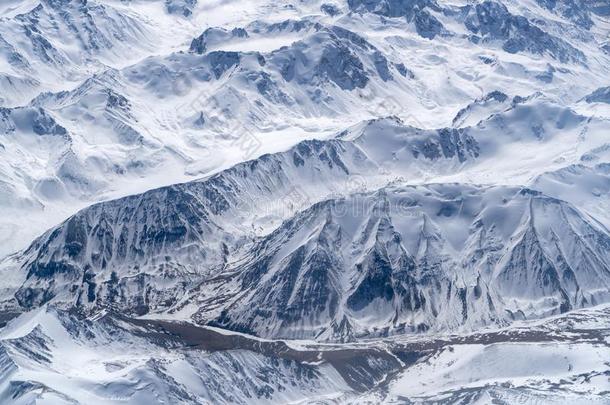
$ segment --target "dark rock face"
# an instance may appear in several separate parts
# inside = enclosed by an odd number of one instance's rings
[[[239,64],[241,56],[238,52],[232,52],[216,51],[208,54],[209,61],[211,69],[217,79],[221,76],[227,71],[231,68]]]
[[[320,6],[320,10],[324,13],[330,16],[336,16],[340,14],[340,11],[337,6],[327,3],[325,3]]]
[[[29,128],[35,134],[41,136],[58,136],[63,138],[67,141],[69,138],[68,131],[53,118],[45,109],[41,108],[22,107],[14,108],[4,108],[0,107],[0,130],[6,134],[14,132],[17,128],[14,120],[20,121],[27,131]]]
[[[256,308],[241,300],[229,305],[217,319],[212,320],[212,324],[243,331],[255,331],[261,327],[277,330],[288,329],[307,320],[324,324],[330,322],[337,313],[340,292],[336,277],[341,271],[341,259],[331,252],[339,246],[341,236],[336,226],[329,224],[323,227],[316,239],[309,244],[300,246],[279,262],[276,269],[271,267],[272,256],[280,253],[285,242],[289,242],[301,226],[307,226],[308,218],[299,217],[290,220],[287,226],[279,229],[252,249],[252,256],[258,258],[244,268],[239,280],[240,289],[260,304]],[[329,210],[329,204],[321,203],[316,205],[311,209],[319,214]]]
[[[480,105],[485,105],[489,103],[505,103],[508,99],[508,95],[500,91],[495,90],[489,93],[483,97],[474,101],[474,102],[463,108],[457,113],[453,120],[453,125],[457,125],[463,117],[465,117],[475,106]]]
[[[404,77],[409,77],[407,78],[413,79],[415,78],[415,74],[402,63],[398,63],[400,64],[396,64],[395,66],[398,72]]]
[[[365,72],[364,67],[361,61],[357,56],[353,54],[347,46],[336,44],[338,45],[326,47],[319,64],[316,68],[316,73],[319,77],[326,78],[339,86],[342,90],[353,90],[356,88],[364,88],[369,80]]]
[[[183,17],[188,17],[192,15],[193,9],[197,6],[198,0],[165,0],[165,5],[166,9],[169,14],[179,14],[185,16]]]
[[[494,100],[501,103],[507,101],[508,97],[505,93],[496,90],[487,94],[484,99],[484,101],[489,101]]]
[[[585,3],[589,3],[589,2],[578,0],[537,0],[538,4],[547,9],[556,12],[565,18],[571,20],[579,26],[588,30],[593,26],[593,22],[591,18],[590,11]]]
[[[592,93],[585,97],[586,102],[590,103],[594,103],[597,102],[610,104],[610,87],[603,87],[596,90]]]
[[[384,81],[389,81],[393,79],[393,77],[390,71],[387,59],[386,59],[381,52],[374,52],[373,57],[374,65],[380,78]]]
[[[408,22],[412,22],[415,26],[417,33],[424,38],[431,39],[443,32],[444,28],[441,22],[428,11],[439,11],[443,10],[432,0],[349,0],[348,5],[351,11],[360,12],[368,12],[378,14],[387,17],[405,17]]]
[[[410,21],[414,18],[419,11],[428,8],[438,11],[440,9],[434,0],[348,0],[348,5],[351,11],[361,12],[365,11],[374,13],[388,17],[405,17]]]
[[[363,275],[357,286],[347,300],[347,306],[354,311],[360,311],[372,304],[376,299],[389,302],[396,300],[397,304],[414,311],[421,309],[424,301],[421,297],[421,292],[414,277],[416,265],[413,259],[404,249],[401,245],[401,237],[399,233],[395,232],[390,219],[384,218],[380,223],[377,231],[380,237],[386,232],[390,232],[392,236],[389,241],[384,241],[378,238],[374,247],[361,262],[356,265],[358,273]],[[400,252],[398,258],[390,257],[388,252],[394,250]]]
[[[465,22],[467,28],[473,32],[478,33],[484,36],[489,36],[494,39],[501,39],[508,38],[511,26],[510,15],[506,7],[502,4],[490,1],[486,1],[474,7],[476,13],[472,15]]]
[[[443,156],[447,158],[458,157],[460,162],[465,162],[470,157],[478,157],[479,153],[479,148],[477,142],[463,130],[457,129],[439,129],[440,143]]]
[[[67,130],[59,124],[42,109],[38,109],[38,114],[33,123],[32,127],[34,132],[39,135],[53,135],[64,136],[67,134]]]
[[[261,303],[259,309],[248,314],[246,318],[241,317],[233,319],[231,308],[228,308],[225,316],[219,322],[227,326],[232,325],[240,329],[252,329],[254,323],[265,323],[274,328],[289,327],[305,318],[318,318],[324,320],[331,318],[336,312],[338,302],[338,293],[335,289],[333,277],[339,265],[334,257],[325,249],[317,249],[313,251],[307,251],[306,247],[300,247],[282,262],[280,269],[272,275],[268,282],[259,283],[257,278],[253,285],[243,286],[253,292],[252,298],[257,302]],[[253,279],[246,268],[245,277]],[[276,319],[281,324],[272,326]],[[326,242],[321,239],[322,246]],[[261,268],[257,266],[253,269]]]
[[[21,69],[25,71],[31,71],[31,66],[26,57],[19,52],[14,46],[7,41],[5,39],[1,34],[0,37],[0,50],[7,55],[7,60],[10,65],[18,69]]]
[[[238,38],[247,38],[248,34],[246,30],[242,28],[235,28],[230,31],[223,28],[212,27],[207,29],[198,37],[192,40],[189,51],[198,54],[202,54],[206,53],[210,42],[212,43],[216,43]]]
[[[443,25],[433,16],[429,12],[425,11],[418,12],[414,19],[415,26],[418,34],[424,38],[430,39],[434,39],[435,36],[440,34],[443,30]]]
[[[547,68],[547,70],[542,72],[537,75],[536,74],[536,79],[540,80],[541,82],[548,83],[552,83],[556,71],[553,67],[549,65]]]
[[[189,50],[191,52],[197,53],[199,54],[203,54],[206,52],[207,48],[206,40],[205,39],[204,34],[203,34],[198,37],[192,40]]]
[[[273,65],[277,66],[284,80],[289,81],[295,80],[305,84],[314,84],[328,82],[333,83],[343,90],[350,91],[359,88],[364,88],[370,81],[369,73],[365,65],[364,58],[368,58],[375,68],[380,78],[385,81],[393,79],[389,67],[389,63],[385,56],[362,37],[348,30],[335,26],[327,28],[318,27],[318,31],[309,38],[273,52],[270,58]],[[312,48],[316,49],[315,56],[307,51]]]
[[[588,30],[592,28],[594,24],[592,17],[594,15],[605,17],[610,15],[610,3],[606,0],[536,0],[539,5],[575,23],[580,27]]]
[[[421,154],[425,159],[434,160],[445,158],[450,159],[456,157],[462,162],[478,157],[480,152],[478,143],[469,133],[467,129],[443,128],[433,132],[435,136],[426,137],[412,141],[411,148],[411,152],[414,157],[419,158]]]
[[[375,253],[368,264],[364,268],[361,264],[357,269],[366,275],[353,294],[349,296],[347,303],[348,307],[355,311],[362,310],[372,303],[376,299],[381,299],[387,301],[391,301],[394,297],[394,291],[391,281],[391,276],[392,270],[387,260]]]
[[[341,142],[306,141],[292,151],[276,155],[266,155],[255,161],[243,163],[207,180],[153,190],[144,194],[95,205],[77,214],[36,240],[25,254],[29,259],[23,269],[27,274],[28,281],[17,294],[18,301],[24,308],[31,308],[45,303],[60,293],[79,294],[94,305],[111,303],[132,312],[145,313],[153,306],[162,308],[170,306],[192,286],[192,282],[224,266],[236,236],[216,223],[231,211],[247,210],[260,201],[250,201],[245,197],[244,182],[252,186],[250,196],[261,192],[260,186],[270,193],[285,195],[297,180],[286,180],[283,171],[314,164],[324,171],[345,175],[348,171],[341,155],[345,150]]]
[[[516,290],[522,292],[526,295],[529,293],[528,289],[539,291],[541,296],[547,295],[561,289],[558,272],[555,267],[545,255],[541,246],[538,237],[534,228],[529,227],[522,237],[520,241],[513,250],[508,263],[498,277],[506,283],[515,286]]]
[[[285,93],[269,73],[262,71],[252,72],[247,74],[248,81],[254,83],[259,93],[265,97],[268,100],[272,102],[286,105],[290,105],[294,102],[289,95]]]
[[[329,200],[316,204],[287,221],[269,235],[255,241],[241,252],[249,261],[234,261],[225,268],[230,251],[224,244],[214,245],[210,240],[219,240],[211,212],[223,212],[219,190],[229,191],[229,179],[218,177],[207,182],[156,190],[145,195],[98,205],[75,216],[31,247],[33,260],[27,265],[28,281],[15,295],[21,307],[31,308],[53,299],[62,290],[56,289],[58,282],[70,285],[78,306],[98,305],[119,307],[131,313],[144,314],[152,308],[170,307],[188,292],[193,280],[205,293],[204,302],[223,309],[214,316],[207,315],[207,305],[202,308],[200,321],[239,331],[274,337],[314,337],[322,334],[330,339],[347,340],[352,338],[361,319],[366,319],[372,309],[385,308],[382,316],[389,316],[386,328],[424,332],[440,321],[457,325],[477,317],[489,322],[501,319],[502,303],[496,299],[499,290],[504,296],[551,300],[560,312],[592,301],[585,293],[592,286],[609,282],[610,237],[595,229],[564,203],[530,190],[470,188],[462,192],[458,185],[438,185],[431,188],[386,190],[370,195],[370,206],[355,217],[363,226],[354,227],[344,220],[350,200]],[[479,272],[475,284],[463,286],[451,277],[455,264],[442,248],[448,243],[441,231],[442,223],[464,215],[472,219],[470,238],[478,239],[476,250],[462,252],[461,266],[477,268],[478,262],[498,267],[497,276]],[[524,222],[513,231],[514,246],[504,247],[494,242],[496,216],[487,217],[480,205],[490,191],[489,195],[511,200],[505,207],[517,205],[534,214],[517,213],[516,218],[525,217]],[[198,279],[166,258],[155,259],[151,254],[179,257],[179,251],[198,244],[197,257],[209,263],[212,255],[218,255],[216,277]],[[580,229],[579,233],[565,234],[560,241],[553,233],[566,228],[562,221],[553,225],[553,232],[536,223],[535,217],[552,214],[570,215],[570,225]],[[422,216],[424,220],[415,251],[408,251],[405,244],[412,244],[395,225],[403,220]],[[313,156],[325,157],[323,143],[319,142],[300,146],[294,167],[300,167]],[[586,257],[581,259],[565,254],[567,246],[577,246],[577,251],[587,251]],[[130,266],[148,268],[128,276],[120,268],[127,261]],[[408,201],[398,210],[390,201]],[[467,203],[463,193],[476,201]],[[310,235],[303,239],[304,229]]]
[[[532,23],[524,17],[511,14],[503,4],[487,0],[471,8],[465,21],[466,27],[477,36],[474,40],[481,38],[485,41],[502,41],[504,50],[509,53],[528,52],[536,54],[542,54],[546,52],[562,62],[585,62],[584,54],[565,41],[550,35]]]

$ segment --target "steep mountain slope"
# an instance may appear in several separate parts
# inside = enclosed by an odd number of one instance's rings
[[[222,310],[214,324],[267,336],[345,338],[360,334],[451,329],[464,325],[474,327],[493,322],[503,323],[513,317],[535,317],[607,300],[610,279],[608,249],[610,239],[606,229],[589,222],[570,206],[528,190],[510,189],[482,189],[442,185],[419,189],[390,188],[372,195],[356,196],[346,200],[331,200],[315,205],[284,224],[245,253],[243,259],[226,267],[226,276],[220,275],[210,286],[201,287],[203,313],[197,316],[205,320]],[[580,254],[583,249],[589,251],[584,258]]]
[[[234,5],[185,1],[88,1],[10,1],[3,9],[0,31],[4,60],[0,71],[5,75],[2,106],[14,108],[41,108],[67,131],[72,141],[64,154],[27,149],[34,141],[26,132],[18,136],[24,141],[2,140],[2,186],[11,190],[2,209],[10,214],[0,220],[3,237],[0,256],[25,247],[34,237],[89,204],[181,181],[189,181],[267,152],[284,150],[304,139],[325,138],[365,119],[396,115],[409,125],[424,129],[473,125],[498,110],[493,107],[455,118],[458,113],[475,100],[502,93],[510,100],[540,91],[553,102],[568,106],[607,84],[608,56],[602,48],[607,21],[603,3],[585,6],[563,2],[482,2],[475,4],[424,2],[289,2],[285,7],[264,1],[244,4],[240,13],[234,13]],[[592,23],[575,24],[576,8]],[[34,48],[33,42],[50,46]]]
[[[473,328],[492,323],[502,324],[515,319],[538,317],[606,301],[609,280],[608,229],[566,203],[522,187],[431,186],[403,187],[404,180],[423,172],[449,176],[456,170],[475,172],[486,160],[502,156],[502,149],[525,142],[542,149],[553,142],[557,126],[566,133],[580,133],[579,126],[587,120],[570,111],[550,106],[540,107],[521,103],[473,127],[457,130],[424,131],[404,126],[397,120],[372,121],[339,134],[337,140],[306,141],[286,152],[263,156],[207,178],[93,206],[43,235],[26,251],[3,264],[3,273],[16,275],[5,305],[31,308],[50,301],[86,307],[115,306],[137,314],[182,310],[202,321],[266,336],[348,339],[364,334]],[[382,186],[381,190],[361,196],[352,193]],[[528,116],[527,127],[510,117]],[[504,136],[498,137],[498,125],[504,126]]]
[[[559,170],[542,174],[533,182],[532,187],[554,197],[568,201],[578,206],[592,217],[604,224],[607,228],[610,228],[609,208],[610,178],[610,166],[606,163],[602,163],[589,166],[581,164],[568,166]]]
[[[203,180],[151,191],[142,195],[100,204],[84,210],[58,228],[45,234],[23,257],[34,261],[35,272],[55,278],[64,273],[70,278],[80,279],[82,271],[87,268],[111,270],[122,278],[127,273],[140,274],[140,265],[146,265],[145,273],[161,271],[158,276],[164,277],[164,263],[181,272],[193,273],[193,277],[207,276],[227,261],[227,249],[242,243],[240,239],[267,232],[296,211],[327,195],[358,186],[358,181],[370,172],[371,183],[387,182],[390,177],[380,169],[380,163],[389,158],[389,151],[373,151],[376,138],[363,136],[358,139],[362,144],[342,140],[320,141],[306,141],[287,152],[264,156],[256,160],[238,165],[219,174]],[[461,156],[476,156],[476,150],[465,147],[460,137],[444,138],[441,133],[412,134],[406,132],[387,139],[412,147],[411,161],[404,160],[402,170],[416,172],[445,160],[445,167],[453,167],[462,163],[454,151],[459,150]],[[424,147],[436,153],[419,155],[418,150]],[[442,154],[441,144],[453,152]],[[143,280],[124,278],[141,284]],[[427,139],[422,147],[422,136]],[[69,297],[74,293],[66,291]]]

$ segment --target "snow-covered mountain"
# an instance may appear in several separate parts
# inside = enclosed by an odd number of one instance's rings
[[[464,183],[411,187],[408,179],[432,175],[450,177],[457,171],[477,175],[494,158],[498,165],[511,147],[527,145],[536,153],[584,131],[604,124],[535,98],[515,104],[473,127],[425,131],[407,126],[395,119],[375,120],[353,127],[326,141],[303,141],[288,151],[262,156],[205,179],[163,188],[87,208],[37,239],[28,250],[7,260],[3,272],[16,278],[13,302],[28,309],[51,301],[96,308],[112,305],[133,313],[175,311],[185,306],[201,320],[268,337],[347,338],[377,330],[443,330],[507,322],[516,317],[533,318],[605,301],[610,281],[609,232],[603,223],[571,204],[522,186],[473,186]],[[283,312],[263,316],[264,322],[254,313],[279,306]],[[588,148],[604,140],[589,135]],[[560,194],[562,188],[545,186],[551,193]],[[539,186],[549,174],[543,174],[533,184]],[[366,323],[372,313],[380,324]],[[300,325],[293,333],[292,321]]]
[[[26,128],[4,134],[2,144],[2,209],[10,214],[0,220],[3,237],[0,253],[4,255],[26,247],[37,235],[89,204],[177,182],[192,180],[262,154],[284,150],[304,139],[323,139],[365,120],[395,115],[409,125],[424,129],[474,125],[509,105],[495,105],[493,94],[506,94],[504,104],[539,92],[552,101],[565,107],[593,103],[598,115],[608,117],[608,110],[597,106],[607,84],[607,23],[603,3],[578,7],[560,2],[483,2],[476,4],[421,2],[348,2],[344,3],[296,2],[284,5],[253,1],[234,13],[234,3],[143,1],[18,1],[4,4],[0,33],[7,44],[3,72],[7,78],[0,105],[8,109],[39,108],[66,130],[70,142],[59,148],[32,145],[41,139]],[[583,10],[591,24],[574,24],[574,10]],[[27,31],[49,47],[34,47]],[[44,59],[45,52],[58,56],[53,64]],[[442,25],[439,35],[421,33]],[[30,68],[13,67],[15,60],[23,60]],[[12,97],[11,85],[20,90]]]
[[[4,68],[1,76],[2,103],[9,106],[27,103],[42,90],[50,88],[59,88],[57,82],[64,82],[64,86],[85,79],[92,69],[99,69],[108,64],[122,63],[126,60],[136,60],[138,52],[142,56],[153,50],[152,32],[141,19],[126,10],[102,2],[88,1],[54,0],[28,1],[9,1],[9,5],[2,5],[3,11],[0,27],[0,43],[2,47],[2,64]]]
[[[610,41],[610,2],[603,0],[342,0],[338,1],[76,0],[7,0],[0,4],[0,280],[0,402],[19,403],[151,403],[438,403],[537,402],[604,403],[608,388],[608,303],[610,299]]]
[[[27,404],[32,402],[59,404],[88,403],[94,401],[101,404],[167,402],[186,404],[351,403],[375,404],[403,402],[409,400],[426,403],[483,403],[500,400],[550,403],[607,404],[608,375],[607,362],[610,349],[607,342],[609,308],[605,306],[595,310],[580,311],[551,318],[543,322],[525,323],[501,330],[431,339],[393,339],[338,345],[266,340],[213,328],[159,319],[140,320],[109,312],[86,318],[77,313],[44,307],[13,320],[0,333],[0,398],[3,403]]]

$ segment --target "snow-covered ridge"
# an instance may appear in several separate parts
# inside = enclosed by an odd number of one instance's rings
[[[83,267],[110,268],[118,275],[136,265],[136,274],[140,264],[157,268],[162,263],[170,262],[179,263],[182,270],[196,278],[211,274],[227,260],[226,251],[240,239],[250,237],[275,226],[298,210],[327,195],[334,194],[367,176],[373,184],[386,182],[393,177],[381,169],[381,163],[390,156],[382,151],[372,149],[378,140],[363,136],[358,138],[361,143],[338,140],[322,141],[305,141],[289,151],[273,155],[265,155],[256,160],[240,164],[224,172],[203,180],[155,190],[141,195],[99,204],[85,210],[65,222],[61,227],[46,233],[24,255],[36,261],[34,273],[45,273],[49,276],[67,273],[69,278],[76,277]],[[411,160],[405,160],[401,168],[407,172],[432,166],[444,159],[446,168],[462,165],[467,155],[472,160],[476,155],[476,145],[466,146],[459,134],[427,133],[421,135],[407,131],[393,135],[388,131],[387,141],[402,143]],[[45,260],[40,255],[40,249],[50,252]],[[67,261],[59,259],[65,252]],[[49,250],[59,249],[55,254]]]
[[[201,321],[218,316],[214,324],[267,336],[347,339],[359,335],[474,328],[490,323],[503,324],[515,319],[538,317],[608,300],[610,258],[607,253],[610,240],[607,229],[589,221],[569,205],[527,189],[509,188],[480,188],[456,184],[416,188],[388,187],[373,194],[356,195],[346,199],[324,201],[299,214],[259,242],[226,268],[226,276],[222,274],[201,286],[193,297],[203,304],[197,318]],[[584,248],[588,251],[586,258],[579,255]]]
[[[393,403],[405,397],[426,401],[438,400],[439,396],[451,402],[494,399],[557,402],[567,399],[575,402],[605,404],[608,348],[608,307],[603,307],[561,315],[550,320],[469,335],[439,337],[431,339],[386,339],[339,345],[318,344],[310,341],[292,342],[262,340],[217,329],[158,319],[138,320],[111,312],[100,313],[88,319],[81,314],[46,307],[22,315],[0,330],[0,400],[16,403],[35,401],[59,404],[96,402],[103,404],[159,402],[241,404],[265,404],[320,401],[332,401],[339,404],[360,403]]]
[[[153,45],[150,39],[152,32],[143,20],[103,2],[62,0],[43,0],[38,2],[31,2],[31,7],[15,14],[4,17],[0,21],[0,62],[4,69],[0,77],[0,88],[3,92],[1,103],[10,105],[23,104],[42,90],[55,87],[53,81],[65,81],[74,82],[87,76],[83,68],[95,69],[104,64],[112,64],[125,59],[134,59],[137,53],[143,55],[151,50]]]
[[[409,125],[424,129],[473,125],[508,105],[473,106],[467,120],[452,122],[457,113],[473,102],[497,91],[507,95],[509,100],[540,90],[554,102],[569,107],[606,83],[607,56],[602,49],[604,17],[599,6],[590,6],[592,27],[575,25],[559,5],[551,10],[529,3],[496,3],[459,4],[370,2],[368,13],[359,2],[297,2],[281,6],[263,1],[241,6],[243,13],[235,13],[235,4],[155,1],[12,1],[3,8],[5,17],[0,21],[0,47],[6,63],[1,65],[4,107],[43,108],[70,135],[72,146],[62,154],[40,149],[27,150],[31,142],[2,143],[2,187],[11,190],[0,207],[9,214],[0,219],[0,256],[25,247],[36,235],[89,204],[173,183],[192,180],[264,153],[286,149],[304,139],[325,138],[365,119],[396,115]],[[26,27],[64,62],[54,65],[42,61],[42,54],[30,49]],[[586,67],[568,58],[571,53],[554,39],[559,38],[586,55]],[[526,34],[512,24],[522,15],[528,22],[527,30],[541,29],[542,37]],[[244,136],[256,139],[256,152],[244,154],[238,146]],[[496,11],[486,25],[482,25],[476,9]],[[524,45],[515,54],[501,49],[508,40]],[[399,7],[391,17],[385,16],[384,3]],[[439,34],[435,36],[435,19],[443,25]]]
[[[114,305],[135,313],[187,310],[201,321],[272,337],[318,337],[322,339],[347,339],[361,335],[480,327],[492,323],[503,324],[519,318],[539,317],[607,300],[609,235],[604,225],[569,204],[522,187],[428,186],[401,189],[409,178],[425,172],[449,176],[455,171],[474,172],[487,160],[504,154],[502,149],[525,142],[538,149],[562,140],[559,133],[582,131],[582,123],[593,123],[576,113],[535,99],[519,102],[472,127],[426,131],[410,127],[393,118],[366,122],[325,141],[304,141],[289,151],[260,157],[207,178],[92,206],[40,237],[29,249],[4,264],[4,271],[22,274],[14,286],[15,297],[5,296],[6,304],[29,308],[49,301],[92,308]],[[272,308],[285,307],[290,314],[251,315],[252,302]],[[370,324],[368,317],[379,312],[395,314]],[[356,193],[381,187],[378,191],[359,197]],[[314,276],[316,292],[305,292]],[[464,206],[468,194],[473,193],[472,207]],[[284,293],[277,278],[289,280]],[[438,201],[424,198],[433,189]],[[303,229],[318,235],[313,242]],[[589,253],[585,262],[580,254],[585,248]],[[410,272],[408,287],[402,278]],[[354,217],[349,225],[343,214]],[[348,200],[336,200],[338,194],[346,196]]]
[[[347,2],[351,10],[358,12],[370,12],[392,18],[403,17],[414,24],[418,34],[424,38],[433,39],[438,35],[451,35],[439,19],[452,18],[465,25],[468,32],[469,40],[475,43],[484,42],[501,44],[502,49],[509,53],[528,52],[536,54],[548,53],[554,58],[564,62],[577,62],[584,63],[586,59],[585,54],[567,42],[546,32],[537,25],[525,17],[511,13],[503,3],[489,0],[460,7],[444,6],[440,2],[425,0],[409,2],[387,0],[371,1],[351,0]],[[589,28],[593,23],[589,20],[590,24],[583,24],[585,28]],[[551,9],[551,4],[544,4]]]

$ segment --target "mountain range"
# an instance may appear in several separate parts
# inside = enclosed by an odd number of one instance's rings
[[[571,0],[378,0],[255,2],[180,0],[9,0],[0,5],[0,308],[0,402],[15,403],[368,403],[605,403],[610,388],[608,304],[610,300],[610,41],[610,2]]]

